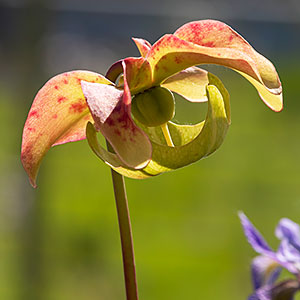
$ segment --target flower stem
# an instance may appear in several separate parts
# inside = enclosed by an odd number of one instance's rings
[[[166,141],[168,146],[173,147],[174,147],[174,145],[169,131],[167,123],[166,123],[162,125],[161,124],[161,128]]]
[[[124,275],[125,279],[126,297],[127,300],[138,300],[138,293],[136,277],[133,243],[130,218],[126,193],[125,184],[123,176],[111,169],[112,179],[118,217],[119,227],[121,240],[123,263]],[[110,145],[107,146],[110,148]]]

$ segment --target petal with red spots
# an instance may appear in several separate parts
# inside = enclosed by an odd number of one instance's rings
[[[142,57],[138,58],[127,58],[123,60],[122,64],[124,72],[125,73],[126,72],[127,83],[131,93],[133,95],[137,93],[145,90],[151,87],[152,85],[152,73],[150,65],[148,61]]]
[[[96,129],[101,132],[111,145],[119,158],[128,167],[138,169],[144,168],[149,162],[151,158],[152,150],[151,144],[147,136],[140,128],[136,126],[131,117],[130,112],[130,105],[125,104],[130,103],[131,95],[126,80],[126,74],[124,77],[124,91],[112,86],[108,86],[100,84],[82,82],[82,88],[92,115],[94,119]]]
[[[86,124],[90,119],[89,112],[81,87],[81,80],[100,83],[111,84],[111,82],[102,76],[96,73],[85,71],[74,71],[58,75],[49,80],[41,89],[37,94],[33,102],[26,121],[23,132],[21,158],[24,168],[28,174],[32,185],[36,187],[36,176],[42,159],[51,146],[68,142],[80,140],[85,138],[85,130]]]
[[[188,23],[179,28],[174,34],[178,37],[189,42],[202,46],[216,48],[224,48],[237,50],[245,54],[253,60],[260,76],[258,79],[252,76],[246,72],[237,68],[243,76],[247,79],[254,85],[263,101],[272,109],[276,111],[281,111],[283,102],[282,97],[282,90],[281,83],[275,68],[272,63],[259,53],[253,49],[253,47],[241,36],[229,26],[222,22],[214,20],[202,20]]]
[[[151,47],[151,44],[146,40],[139,38],[132,38],[132,39],[135,43],[142,57],[146,57]]]
[[[151,68],[149,62],[145,58],[141,57],[138,58],[134,57],[130,57],[123,60],[118,61],[112,65],[106,73],[106,77],[111,81],[116,82],[119,76],[122,74],[124,75],[126,68],[126,73],[127,83],[130,89],[131,94],[133,95],[146,89],[150,88],[152,85],[152,73]],[[129,100],[128,105],[131,101],[131,99],[127,99]]]
[[[254,85],[263,99],[273,110],[278,111],[282,109],[282,98],[276,96],[282,93],[280,80],[272,63],[258,53],[239,35],[232,29],[224,23],[210,20],[187,23],[177,30],[174,35],[165,35],[153,45],[148,54],[147,59],[151,65],[154,84],[158,84],[170,76],[178,72],[191,66],[205,63],[222,65],[233,69],[247,75],[247,79],[251,78]],[[264,90],[269,94],[268,97],[264,97]]]

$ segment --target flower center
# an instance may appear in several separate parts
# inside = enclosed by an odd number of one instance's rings
[[[131,107],[134,118],[138,121],[144,125],[148,127],[154,127],[163,125],[169,121],[174,117],[175,109],[175,103],[173,94],[168,89],[161,87],[154,87],[143,92],[138,94],[133,98]]]

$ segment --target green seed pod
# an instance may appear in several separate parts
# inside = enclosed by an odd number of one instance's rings
[[[138,94],[133,98],[131,107],[134,118],[138,121],[144,125],[148,127],[155,127],[164,124],[170,120],[174,117],[175,109],[175,103],[173,94],[168,89],[161,87],[155,87],[145,91],[142,93]]]

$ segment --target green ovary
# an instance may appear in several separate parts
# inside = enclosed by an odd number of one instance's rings
[[[135,95],[132,101],[132,113],[135,119],[144,125],[148,127],[153,127],[160,126],[166,123],[171,120],[174,116],[175,110],[175,102],[173,94],[168,89],[161,87],[154,87],[147,90],[142,93]]]

